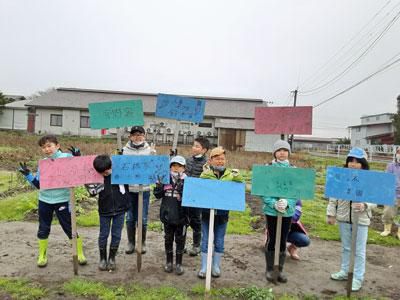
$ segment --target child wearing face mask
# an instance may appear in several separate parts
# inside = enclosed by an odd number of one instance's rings
[[[385,237],[390,235],[392,227],[393,219],[399,214],[400,204],[400,146],[396,151],[394,162],[387,164],[386,172],[394,174],[396,177],[396,191],[397,205],[393,206],[385,206],[383,211],[382,220],[384,224],[384,230],[381,234],[381,236]],[[398,227],[397,232],[397,238],[400,239],[400,227]]]
[[[129,185],[129,192],[131,196],[132,202],[126,216],[126,225],[128,241],[128,245],[125,254],[131,254],[135,251],[136,233],[136,227],[138,219],[138,205],[139,185],[135,184],[133,185]],[[148,144],[145,139],[145,131],[143,127],[139,126],[133,126],[130,132],[129,139],[121,154],[126,155],[155,155],[156,153],[155,149]],[[142,233],[142,237],[137,237],[142,239],[142,254],[146,253],[146,240],[147,226],[150,192],[150,185],[143,185],[143,196]]]
[[[294,215],[297,199],[286,199],[274,197],[262,197],[264,205],[263,211],[266,219],[267,233],[267,239],[265,247],[266,273],[266,278],[269,282],[274,280],[273,275],[274,259],[275,247],[276,231],[278,215],[282,215],[282,221],[281,236],[279,254],[279,268],[278,281],[282,283],[287,283],[287,278],[283,273],[283,268],[286,257],[286,246],[288,235],[290,229],[292,217]],[[269,165],[277,167],[284,167],[289,168],[294,166],[289,163],[289,157],[291,150],[289,143],[283,140],[277,140],[273,146],[273,156],[274,158]]]
[[[354,275],[352,283],[352,291],[358,291],[361,289],[365,273],[366,247],[368,235],[368,228],[372,214],[371,209],[377,206],[376,204],[361,202],[355,202],[342,200],[338,199],[330,198],[327,208],[327,223],[333,225],[338,222],[342,247],[341,258],[341,266],[340,271],[330,275],[331,279],[339,281],[346,281],[349,270],[352,238],[352,222],[355,212],[359,214],[354,267]],[[346,162],[344,167],[347,168],[369,170],[369,166],[367,160],[367,156],[364,150],[360,148],[352,148],[347,157]]]
[[[166,263],[164,267],[164,272],[171,273],[173,270],[173,243],[175,237],[176,249],[176,260],[175,273],[178,275],[182,275],[184,271],[182,264],[182,259],[184,250],[186,235],[186,227],[188,223],[188,218],[187,209],[182,206],[182,199],[184,180],[186,176],[184,172],[186,163],[184,158],[181,156],[174,156],[170,162],[170,183],[168,184],[157,183],[153,192],[156,198],[162,199],[160,210],[160,219],[164,226],[164,236],[166,259]]]
[[[226,161],[225,150],[221,147],[215,147],[210,153],[210,157],[207,164],[205,165],[204,169],[199,178],[226,181],[244,182],[243,177],[240,175],[239,170],[226,168]],[[220,265],[222,256],[224,252],[224,239],[229,218],[229,211],[225,210],[216,210],[214,224],[214,249],[212,259],[212,266],[211,275],[214,277],[219,277],[221,273]],[[202,279],[206,277],[208,244],[210,211],[207,209],[202,209],[202,222],[201,227],[202,231],[201,248],[201,268],[197,276]]]

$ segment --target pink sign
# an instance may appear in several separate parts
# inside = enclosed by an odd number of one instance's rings
[[[255,107],[255,134],[312,134],[312,106],[299,106],[295,107]]]
[[[40,179],[40,189],[49,189],[73,187],[89,183],[103,183],[105,178],[93,168],[93,160],[97,156],[94,155],[90,156],[69,157],[54,159],[44,159],[39,161]]]

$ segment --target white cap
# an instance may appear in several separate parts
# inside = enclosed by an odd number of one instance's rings
[[[187,165],[186,164],[186,161],[184,157],[177,155],[179,156],[176,156],[172,157],[170,161],[170,165],[174,163],[177,163],[183,166]]]

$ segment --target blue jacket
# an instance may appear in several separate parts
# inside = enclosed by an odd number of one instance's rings
[[[67,202],[70,200],[70,188],[62,188],[58,189],[39,190],[39,200],[45,202],[49,204],[54,204],[58,203]],[[41,187],[40,186],[40,172],[38,168],[35,176],[31,173],[25,176],[26,180],[28,181],[37,188]],[[68,153],[64,153],[59,150],[49,158],[54,159],[66,157],[72,157],[72,155]]]

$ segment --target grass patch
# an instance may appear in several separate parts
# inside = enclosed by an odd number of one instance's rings
[[[6,293],[10,295],[16,299],[31,300],[40,299],[47,295],[47,290],[43,288],[36,284],[28,282],[27,280],[15,279],[0,278],[0,296],[2,293]],[[6,300],[6,295],[3,295]]]
[[[156,221],[148,223],[148,227],[147,225],[148,230],[158,232],[162,232],[163,230],[163,226],[161,221]]]
[[[22,193],[17,195],[13,197],[8,197],[0,201],[0,221],[19,221],[23,220],[26,214],[32,211],[37,210],[37,202],[38,204],[37,195],[37,191],[32,191],[34,192]]]
[[[77,224],[78,226],[89,227],[99,226],[99,218],[98,211],[96,210],[92,210],[87,212],[86,212],[78,216],[77,217]]]
[[[252,217],[251,214],[251,210],[246,204],[246,208],[244,212],[231,211],[229,214],[229,220],[227,229],[227,233],[230,234],[250,234],[254,232],[254,231],[250,224],[255,221],[259,218],[258,216]]]

